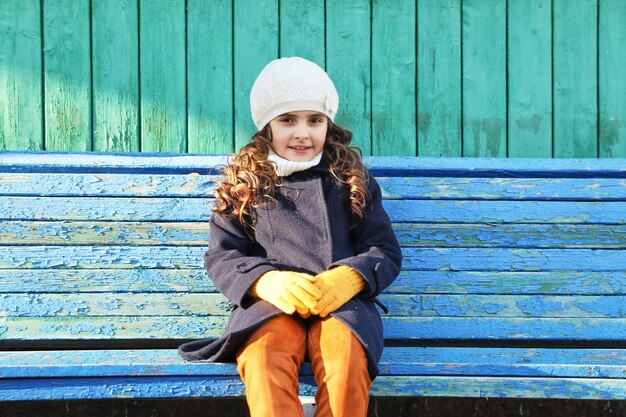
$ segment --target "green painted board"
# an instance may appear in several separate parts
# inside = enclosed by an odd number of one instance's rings
[[[251,118],[249,98],[251,89],[256,78],[264,67],[272,60],[278,58],[279,32],[279,9],[278,0],[237,0],[234,9],[234,84],[235,92],[234,97],[235,147],[237,151],[244,145],[251,142],[251,138],[257,131]]]
[[[626,2],[622,0],[602,0],[599,4],[599,24],[598,28],[599,34],[599,107],[600,114],[599,121],[599,147],[600,157],[626,157],[626,77],[624,76],[626,65]]]
[[[0,3],[0,150],[41,150],[43,145],[42,78],[40,7],[39,0],[5,0]]]
[[[187,90],[188,114],[188,153],[198,153],[222,154],[231,152],[233,148],[233,77],[232,54],[232,0],[188,0],[187,25],[187,62],[188,86]]]
[[[465,0],[462,4],[462,59],[463,71],[462,75],[463,115],[463,157],[507,157],[506,142],[506,0],[485,1],[481,0]]]
[[[141,150],[149,152],[186,152],[186,114],[185,0],[153,0],[140,2],[140,85],[141,107]]]
[[[115,152],[136,152],[140,150],[139,137],[139,87],[138,0],[92,0],[93,116],[93,147],[94,151]]]
[[[597,142],[597,119],[598,115],[597,106],[597,5],[597,0],[553,0],[554,8],[554,37],[553,41],[554,77],[553,91],[554,99],[554,157],[565,157],[596,158],[598,153]]]
[[[417,155],[416,114],[416,34],[414,30],[407,30],[407,28],[414,28],[416,24],[416,6],[414,0],[399,0],[392,2],[373,2],[372,9],[372,155]]]
[[[417,110],[418,144],[417,148],[419,156],[439,156],[456,157],[461,156],[462,139],[461,132],[461,37],[460,1],[456,0],[428,0],[418,2],[417,48],[418,54],[417,64],[418,82]]]
[[[284,57],[299,56],[312,61],[325,68],[325,0],[280,0],[280,56]]]
[[[59,0],[53,2],[49,1],[43,2],[44,51],[43,49],[45,89],[45,150],[66,150],[79,151],[92,149],[91,94],[90,17],[90,0]]]
[[[326,38],[327,72],[335,84],[339,95],[339,109],[335,122],[339,125],[348,129],[354,134],[352,144],[361,148],[364,155],[372,155],[371,130],[371,73],[370,68],[371,52],[370,33],[371,27],[370,4],[359,0],[327,0],[326,7],[326,17],[327,21]]]
[[[552,157],[552,35],[551,0],[509,0],[508,5],[507,25],[508,32],[508,157]]]

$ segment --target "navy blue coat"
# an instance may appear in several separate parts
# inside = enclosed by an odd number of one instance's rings
[[[347,187],[339,183],[330,176],[327,162],[324,157],[318,166],[291,175],[282,179],[282,186],[277,188],[276,201],[258,210],[254,230],[247,234],[237,219],[230,219],[218,214],[213,215],[210,222],[210,244],[205,256],[205,268],[219,290],[235,305],[224,333],[219,339],[200,340],[184,344],[179,349],[180,355],[189,360],[209,360],[219,362],[234,362],[237,348],[264,322],[283,313],[268,302],[252,298],[247,291],[264,272],[274,269],[300,271],[315,275],[336,265],[345,265],[355,269],[365,278],[367,285],[365,290],[331,314],[349,327],[365,347],[368,359],[368,368],[372,380],[378,373],[378,365],[383,347],[382,323],[375,299],[399,274],[402,255],[388,216],[382,207],[381,188],[370,174],[369,181],[369,195],[364,218],[355,228],[349,228],[353,221],[349,208]]]

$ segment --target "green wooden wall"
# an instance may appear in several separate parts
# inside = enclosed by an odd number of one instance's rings
[[[340,111],[336,121],[355,132],[355,142],[368,155],[397,155],[491,157],[626,157],[626,0],[1,0],[0,5],[0,150],[81,150],[131,152],[227,153],[247,143],[254,130],[249,114],[248,93],[256,75],[268,61],[280,56],[302,55],[326,68],[340,91]]]

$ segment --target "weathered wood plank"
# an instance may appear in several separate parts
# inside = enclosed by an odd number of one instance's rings
[[[579,200],[583,201],[596,200],[608,201],[615,200],[626,200],[626,180],[618,178],[608,179],[540,178],[465,178],[445,177],[441,178],[417,177],[376,177],[382,189],[384,198],[389,199],[463,199],[480,200],[484,199],[507,200]]]
[[[392,225],[400,244],[407,247],[485,247],[528,248],[562,248],[619,249],[626,247],[626,225],[571,225],[513,224],[424,224],[397,223]],[[181,246],[206,246],[209,238],[209,222],[86,222],[62,221],[57,222],[3,221],[0,225],[0,245],[93,245],[148,246],[168,245]]]
[[[353,134],[352,145],[360,147],[364,155],[372,155],[371,114],[371,37],[371,16],[370,3],[357,0],[326,0],[326,70],[336,86],[339,96],[339,110],[335,120],[337,124],[350,130]]]
[[[506,1],[502,0],[483,1],[471,0],[463,0],[462,5],[462,64],[463,146],[463,157],[507,157],[506,114]]]
[[[0,386],[0,400],[26,400],[106,398],[158,398],[219,397],[244,396],[245,389],[238,376],[173,376],[168,377],[88,378],[76,378],[29,380],[6,380]],[[626,395],[626,388],[622,380],[569,378],[565,379],[545,378],[475,377],[389,376],[382,375],[375,380],[370,394],[376,396],[456,396],[471,397],[599,399],[622,398]],[[300,383],[300,395],[312,396],[316,391],[310,377]]]
[[[110,317],[21,317],[17,318],[0,316],[0,341],[55,340],[113,340],[182,339],[213,337],[217,338],[223,333],[227,320],[227,316],[220,316],[211,318],[192,316],[174,316],[170,317],[150,316],[119,317],[114,320]]]
[[[140,59],[141,118],[140,122],[141,132],[141,150],[151,152],[186,152],[187,146],[186,81],[186,2],[182,0],[153,0],[139,2],[140,12],[140,43],[139,47]]]
[[[563,295],[571,295],[575,294],[586,295],[626,295],[626,271],[585,272],[569,271],[543,271],[539,272],[481,271],[403,271],[386,292],[393,293],[404,293],[413,294],[417,293],[432,294],[442,293],[447,294],[527,294],[544,295],[548,294]]]
[[[530,223],[571,224],[626,224],[626,202],[620,201],[597,202],[501,201],[470,201],[400,200],[387,200],[382,203],[392,220],[399,223]],[[4,209],[0,214],[0,220],[31,220],[54,221],[58,220],[91,221],[206,221],[210,218],[213,201],[207,198],[110,198],[20,197],[0,197],[0,204]]]
[[[393,224],[397,238],[402,246],[411,247],[477,247],[528,248],[585,248],[622,249],[626,247],[626,225],[565,225],[555,224],[551,225],[539,224],[403,224]],[[0,226],[0,238],[2,234],[2,226]]]
[[[0,7],[0,73],[0,150],[38,150],[43,148],[43,116],[42,53],[41,12],[40,1],[5,0]]]
[[[626,296],[622,295],[609,296],[603,295],[594,296],[500,295],[476,295],[470,294],[452,295],[385,294],[379,296],[379,300],[388,307],[390,315],[405,317],[465,317],[531,318],[626,318]],[[70,294],[24,294],[8,293],[0,294],[0,312],[7,317],[110,317],[112,321],[119,317],[138,316],[160,316],[164,317],[181,316],[215,317],[228,315],[230,304],[223,295],[212,293],[97,293],[77,293]]]
[[[624,23],[626,19],[626,2],[619,0],[601,0],[599,4],[598,42],[599,52],[598,70],[599,74],[598,82],[599,94],[599,156],[604,157],[626,157],[626,82],[623,76],[623,70],[626,65],[626,29]]]
[[[39,197],[0,197],[0,204],[4,209],[0,214],[0,220],[42,220],[46,221],[63,220],[100,221],[208,221],[211,214],[212,201],[204,198],[96,198]]]
[[[378,298],[389,308],[389,314],[396,316],[411,317],[474,317],[482,319],[486,317],[515,318],[626,318],[626,296],[609,296],[605,295],[589,296],[508,295],[476,295],[472,294],[450,295],[425,295],[415,294],[399,295],[383,295]]]
[[[127,222],[123,223],[111,222],[24,222],[2,221],[0,225],[0,245],[125,245],[132,245],[151,246],[156,245],[207,246],[209,237],[209,222],[173,222],[169,223],[157,222],[152,223],[144,222]]]
[[[480,341],[492,340],[531,341],[538,343],[545,341],[558,341],[573,342],[577,341],[620,342],[626,338],[626,318],[512,318],[484,317],[478,320],[474,317],[403,317],[383,315],[384,335],[385,339],[412,340],[420,342],[449,340]],[[0,316],[0,340],[10,341],[83,340],[127,340],[211,338],[221,336],[227,321],[227,316],[202,317],[194,316],[172,316],[168,317],[152,316],[108,317],[10,317]]]
[[[115,270],[113,275],[110,269],[73,270],[65,269],[10,269],[6,270],[0,269],[0,293],[66,293],[89,292],[93,293],[106,292],[164,292],[199,293],[216,292],[215,287],[202,266],[194,269],[149,269]]]
[[[32,174],[20,173],[0,173],[0,195],[23,196],[41,196],[103,197],[107,196],[124,197],[207,197],[212,195],[212,191],[216,186],[215,181],[220,177],[213,175],[187,174],[183,175],[161,174],[70,174],[60,173]]]
[[[97,151],[120,152],[136,152],[140,150],[139,118],[139,55],[138,0],[99,0],[91,2],[92,12],[92,53],[93,67],[92,72],[94,101],[93,106],[93,149]]]
[[[112,321],[116,320],[120,317],[139,316],[157,316],[165,318],[175,316],[189,316],[204,317],[228,316],[230,304],[226,298],[220,294],[195,293],[191,294],[181,293],[84,293],[62,294],[0,294],[0,314],[11,317],[110,317]]]
[[[416,2],[412,0],[397,0],[393,2],[372,2],[371,52],[372,56],[371,68],[372,88],[372,155],[417,155],[416,114],[416,81],[417,77],[416,58],[416,31],[406,29],[416,27]]]
[[[187,58],[188,152],[214,154],[233,152],[233,108],[234,104],[233,67],[232,16],[233,0],[188,0],[187,5]]]
[[[238,151],[241,147],[250,142],[252,137],[257,130],[251,118],[249,94],[256,78],[267,63],[279,57],[279,0],[267,0],[262,2],[255,0],[238,0],[234,10],[234,43],[233,47],[234,71],[234,116],[235,150]]]
[[[425,177],[376,177],[383,190],[383,197],[387,199],[470,199],[475,200],[486,199],[509,200],[579,200],[583,201],[596,200],[626,200],[626,180],[621,178],[597,178],[591,179],[569,178],[470,178],[445,177],[441,178]],[[15,173],[0,173],[0,195],[49,196],[100,196],[203,197],[211,196],[220,175],[201,175],[196,173],[179,175],[169,174],[137,174]]]
[[[577,377],[623,378],[626,371],[626,359],[624,349],[555,349],[511,348],[431,347],[386,347],[379,364],[382,375],[442,375],[547,377]],[[182,359],[174,349],[154,349],[150,350],[55,351],[44,351],[0,352],[0,380],[10,378],[101,377],[124,376],[159,376],[178,375],[201,376],[238,376],[236,365],[227,363],[189,362]],[[305,364],[299,375],[311,376],[311,367]]]
[[[517,0],[507,2],[508,60],[507,64],[508,78],[508,157],[552,157],[552,6],[552,0]]]
[[[485,317],[478,320],[474,318],[424,317],[417,318],[409,317],[395,317],[383,316],[384,332],[385,338],[392,339],[423,341],[434,340],[446,340],[485,341],[492,340],[533,341],[537,343],[544,341],[605,341],[622,342],[626,337],[626,318],[607,319],[556,318],[548,319],[524,318],[497,318]]]
[[[573,224],[624,224],[626,220],[626,202],[600,202],[596,203],[580,202],[553,202],[533,201],[527,202],[505,201],[441,201],[387,200],[382,203],[393,222],[483,223],[528,223]]]
[[[574,158],[552,159],[530,158],[465,158],[397,157],[365,156],[364,162],[378,177],[393,176],[405,177],[412,176],[444,177],[559,178],[626,178],[626,159],[614,158],[586,159]],[[151,154],[147,153],[133,154],[107,154],[88,152],[6,152],[0,152],[0,172],[50,173],[59,172],[113,173],[117,174],[130,172],[151,174],[194,173],[215,173],[216,168],[224,167],[227,162],[227,155]]]
[[[578,271],[626,271],[626,250],[554,249],[450,248],[403,248],[404,261],[403,270],[476,271],[557,271],[561,270]],[[0,269],[82,268],[89,269],[100,268],[123,269],[146,268],[167,268],[181,269],[201,267],[205,247],[146,246],[137,247],[115,246],[28,246],[6,247],[0,246]]]
[[[418,83],[418,133],[418,155],[423,156],[435,156],[458,157],[462,155],[462,131],[461,120],[462,110],[461,87],[462,83],[461,70],[461,3],[457,0],[440,0],[436,1],[418,1],[417,49]]]
[[[385,291],[389,294],[474,294],[567,295],[626,295],[626,271],[599,272],[553,271],[532,272],[484,271],[403,271],[390,287]],[[0,269],[0,293],[65,293],[88,292],[92,293],[107,292],[132,292],[207,293],[216,292],[215,287],[202,267],[192,269],[146,269],[116,270],[112,280],[111,270],[89,269],[56,269],[52,270],[38,269]]]
[[[67,0],[61,0],[53,2],[43,2],[43,21],[44,43],[43,49],[45,105],[45,150],[62,150],[83,151],[92,149],[92,121],[91,112],[92,106],[90,32],[90,2],[86,0],[75,1]]]
[[[325,66],[325,1],[323,0],[292,0],[286,1],[282,0],[280,4],[279,28],[280,34],[279,38],[280,42],[279,48],[281,57],[287,57],[298,56],[312,61],[324,68]]]
[[[598,71],[597,53],[598,15],[597,0],[553,0],[553,77],[554,157],[594,158],[598,157]]]

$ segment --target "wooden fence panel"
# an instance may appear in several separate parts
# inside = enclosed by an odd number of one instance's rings
[[[498,157],[626,157],[626,87],[622,71],[626,64],[626,2],[619,0],[185,0],[23,0],[0,1],[0,150],[89,150],[105,152],[171,152],[221,154],[232,152],[249,142],[256,129],[250,117],[249,91],[262,66],[277,57],[302,56],[325,68],[337,86],[340,104],[336,122],[353,131],[353,143],[367,155]]]

